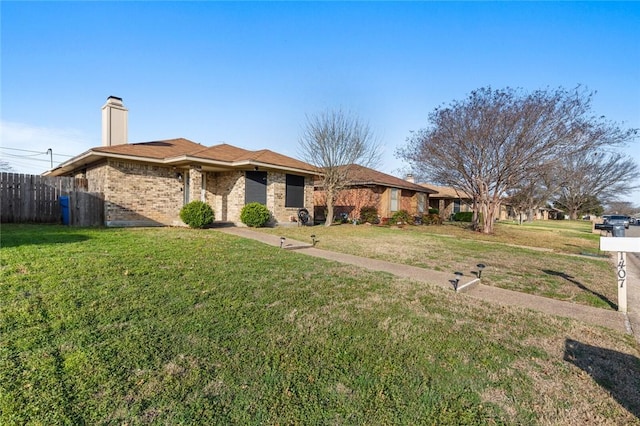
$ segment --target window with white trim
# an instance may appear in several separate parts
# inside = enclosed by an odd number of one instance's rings
[[[400,209],[399,208],[400,190],[396,188],[392,188],[391,190],[391,194],[390,211],[392,212],[396,212]]]

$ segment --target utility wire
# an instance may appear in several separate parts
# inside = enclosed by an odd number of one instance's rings
[[[43,152],[39,151],[27,150],[15,148],[5,147],[0,146],[0,149],[3,149],[17,151],[33,153],[35,157],[35,155],[49,155],[48,151]],[[58,156],[69,157],[69,158],[73,157],[73,155],[61,154],[59,154],[53,153],[54,156]]]
[[[29,161],[38,161],[50,163],[50,159],[46,159],[32,158],[32,156],[17,155],[11,154],[3,154],[3,157],[10,158],[14,158],[23,159]]]
[[[15,154],[6,153],[3,155],[7,156],[11,156],[13,157],[22,158],[33,157],[43,155],[50,155],[47,153],[27,154],[19,155]]]
[[[38,151],[37,151],[21,149],[6,147],[0,147],[0,149],[6,149],[18,151],[34,153],[41,154],[44,152]]]

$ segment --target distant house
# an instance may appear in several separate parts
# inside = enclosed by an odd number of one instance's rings
[[[554,217],[560,210],[553,208],[539,207],[526,211],[518,212],[509,203],[505,203],[500,206],[499,220],[512,220],[522,222],[530,222],[536,220],[547,220]]]
[[[225,144],[221,144],[208,147],[182,138],[138,143],[127,143],[127,112],[120,98],[109,97],[103,108],[102,146],[91,149],[63,163],[44,175],[82,177],[88,180],[89,191],[103,193],[105,226],[118,226],[183,225],[178,215],[183,205],[196,199],[211,204],[217,221],[240,222],[240,211],[249,202],[258,202],[267,206],[275,222],[287,222],[302,208],[313,211],[313,181],[318,172],[316,168],[304,162],[267,150],[252,151]]]
[[[363,207],[375,207],[381,219],[391,217],[396,211],[405,210],[414,216],[421,215],[428,211],[429,195],[435,192],[428,188],[415,184],[411,179],[407,180],[402,179],[362,166],[353,164],[348,166],[350,178],[345,190],[341,192],[334,206],[334,214],[336,218],[345,217],[356,219],[360,217],[360,212]],[[319,181],[316,181],[314,194],[315,216],[318,222],[326,219],[326,194]]]
[[[468,212],[472,211],[472,197],[469,195],[452,187],[438,186],[426,183],[421,183],[420,185],[433,191],[433,193],[429,197],[429,208],[438,210],[440,216],[445,219],[449,219],[453,214],[460,212]]]

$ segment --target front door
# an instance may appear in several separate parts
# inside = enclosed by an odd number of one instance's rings
[[[257,202],[266,205],[267,199],[266,191],[267,181],[267,172],[255,171],[246,171],[245,192],[245,204],[248,204],[252,202]]]

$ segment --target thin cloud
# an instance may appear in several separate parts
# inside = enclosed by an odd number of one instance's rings
[[[52,157],[54,167],[68,159],[85,151],[94,146],[98,145],[95,140],[79,130],[71,128],[53,128],[37,126],[26,123],[12,122],[0,120],[0,158],[10,166],[12,172],[30,174],[39,174],[50,169]],[[51,148],[53,156],[47,151]]]

